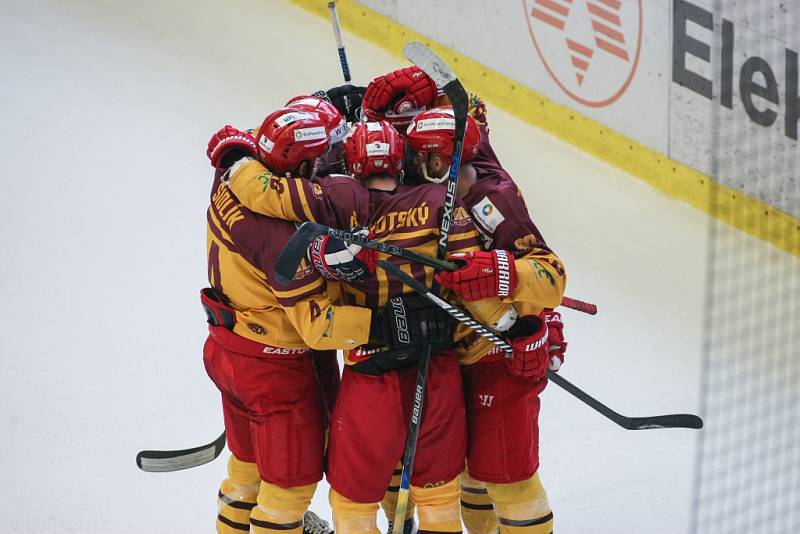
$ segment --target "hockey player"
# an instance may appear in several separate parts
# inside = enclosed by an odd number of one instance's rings
[[[564,269],[556,255],[548,248],[530,217],[518,188],[501,166],[488,141],[488,133],[483,126],[476,156],[460,168],[458,190],[482,235],[486,250],[449,257],[463,266],[455,272],[441,272],[436,278],[466,301],[497,296],[514,303],[521,315],[536,316],[539,326],[538,349],[530,350],[514,342],[515,353],[510,361],[497,352],[476,360],[462,359],[469,430],[468,475],[462,478],[462,512],[465,523],[472,534],[488,534],[496,530],[498,521],[501,533],[547,533],[553,530],[552,513],[538,475],[538,430],[539,394],[546,385],[545,374],[548,368],[557,370],[563,360],[564,344],[560,314],[551,310],[560,304],[566,281]],[[450,108],[434,108],[417,115],[409,126],[405,140],[416,153],[414,160],[419,176],[436,183],[448,175],[453,149],[454,119]]]
[[[317,96],[297,96],[287,101],[286,106],[317,115],[323,122],[330,135],[330,144],[325,154],[317,160],[317,168],[315,172],[318,176],[344,172],[343,149],[344,140],[349,132],[346,117],[334,106],[330,102],[326,93],[324,99]],[[323,398],[326,409],[326,418],[330,418],[330,411],[334,406],[340,383],[340,370],[336,351],[330,350],[326,351],[312,350],[312,355],[323,393]],[[366,271],[357,266],[357,273],[353,273],[354,276],[365,275]],[[336,96],[336,90],[332,89],[332,94]],[[349,100],[341,103],[346,104]],[[354,264],[358,263],[357,259]]]
[[[303,527],[302,518],[322,474],[324,441],[321,403],[308,347],[327,349],[356,347],[374,339],[394,348],[397,344],[393,334],[394,315],[391,308],[377,313],[362,307],[333,305],[324,281],[314,269],[305,264],[289,284],[280,284],[272,274],[274,260],[296,228],[291,223],[258,215],[246,209],[222,182],[223,171],[216,172],[208,215],[208,268],[211,287],[200,294],[209,319],[210,334],[204,348],[204,360],[208,373],[221,392],[228,443],[232,453],[228,466],[228,476],[220,486],[217,531],[224,533],[299,533]],[[289,108],[276,111],[266,118],[255,139],[230,127],[223,128],[210,140],[208,152],[214,166],[223,168],[242,155],[256,151],[273,172],[297,176],[311,176],[317,158],[326,152],[330,136],[318,116]],[[435,309],[423,310],[431,313],[408,316],[423,328]],[[358,205],[357,197],[340,198],[342,205]]]
[[[384,201],[370,213],[371,226],[380,240],[381,211],[391,209],[393,201],[403,205],[403,195],[419,195],[431,186],[399,186],[391,168],[399,166],[395,161],[400,158],[399,139],[393,142],[393,130],[385,123],[367,123],[356,127],[353,135],[345,144],[346,159],[350,173],[364,181],[365,185],[373,191],[373,197]],[[412,498],[416,504],[420,522],[420,531],[448,531],[461,528],[457,502],[458,488],[455,479],[451,482],[445,477],[445,483],[437,488],[420,488],[412,485]],[[509,316],[507,307],[494,305],[492,314],[485,307],[497,301],[476,299],[470,302],[473,313],[517,341],[524,339],[523,347],[532,341],[528,336],[532,325],[523,318],[515,325],[513,315]],[[461,357],[468,360],[487,352],[488,346],[472,336],[468,336],[461,341]],[[480,138],[475,122],[469,119],[464,144],[464,157],[468,160],[476,151]],[[337,458],[336,441],[333,435],[329,480],[335,492],[357,492],[336,479],[335,467]],[[472,225],[463,208],[457,208],[453,232],[461,232]],[[357,424],[351,420],[350,424],[342,425],[353,432],[343,432],[345,442],[354,445],[360,442]],[[339,423],[338,415],[352,413],[346,406],[346,400],[341,400],[335,411],[334,422]],[[432,255],[436,249],[432,244],[426,249],[418,244],[414,249]],[[439,496],[441,505],[436,507],[426,500],[435,495]],[[418,454],[423,454],[431,444],[420,442],[418,446]],[[399,146],[392,151],[395,155],[392,159],[387,156],[388,147]],[[419,457],[415,462],[415,471],[421,467]],[[341,446],[344,451],[352,451],[355,447]],[[352,462],[353,452],[349,452],[348,463]],[[444,456],[440,455],[438,462],[445,463]],[[370,428],[361,421],[361,428]],[[460,233],[450,237],[457,240]],[[436,416],[433,407],[430,417]],[[387,206],[385,198],[392,198]],[[392,241],[398,244],[394,235]]]
[[[343,532],[375,531],[375,511],[402,450],[403,422],[393,412],[397,403],[381,402],[364,403],[364,399],[380,399],[388,393],[395,396],[413,387],[414,367],[391,370],[400,361],[383,352],[351,351],[334,415],[329,456],[328,478],[333,488],[331,499],[338,531]],[[359,125],[346,144],[347,159],[355,174],[363,175],[359,168],[382,168],[383,172],[365,182],[372,190],[366,216],[376,237],[429,254],[435,254],[438,216],[444,195],[442,186],[425,185],[414,187],[398,185],[398,177],[392,163],[400,161],[399,138],[389,124],[368,124]],[[458,410],[462,396],[460,388],[434,387],[437,382],[459,385],[456,361],[451,357],[440,356],[432,361],[425,420],[430,430],[421,432],[411,496],[419,509],[420,529],[446,532],[460,530],[456,481],[452,470],[458,465],[460,441]],[[325,209],[297,209],[290,196],[279,194],[283,188],[307,199],[313,197],[314,185],[298,180],[273,178],[279,187],[259,188],[253,179],[264,171],[252,161],[231,175],[230,186],[237,197],[257,211],[297,220],[308,214],[318,216]],[[403,285],[389,280],[381,271],[376,278],[345,285],[344,290],[353,301],[375,306],[394,293],[404,291]],[[476,234],[465,210],[457,207],[450,242],[451,247],[477,250]],[[509,327],[509,311],[496,300],[489,299],[490,303],[472,303],[474,313],[502,329]],[[487,352],[487,343],[474,338],[463,345],[465,358],[472,358]],[[421,266],[409,265],[408,272],[430,284],[433,272]],[[474,153],[479,137],[475,124],[471,122],[467,154]],[[307,205],[326,204],[330,199],[326,189]],[[423,482],[435,472],[448,474]],[[388,425],[402,428],[381,432]],[[364,164],[355,160],[363,153]],[[425,488],[419,481],[434,486]],[[442,411],[441,405],[452,407]]]
[[[496,510],[503,508],[519,512],[525,498],[521,494],[545,495],[537,475],[524,480],[538,465],[538,436],[533,425],[533,435],[523,436],[529,452],[527,459],[505,457],[507,453],[493,456],[485,444],[495,437],[480,423],[502,413],[516,413],[505,418],[510,427],[525,420],[528,412],[538,415],[538,394],[544,386],[543,376],[548,366],[555,370],[561,365],[565,348],[560,314],[550,309],[560,302],[566,280],[561,262],[547,246],[529,216],[521,194],[511,178],[502,168],[488,141],[488,132],[485,127],[485,105],[473,96],[471,104],[475,118],[481,122],[482,139],[479,153],[470,164],[462,166],[459,174],[458,193],[469,208],[488,250],[456,258],[464,267],[455,273],[440,273],[436,279],[467,300],[499,295],[514,302],[522,313],[537,313],[548,335],[546,350],[534,351],[524,357],[518,352],[503,371],[496,355],[482,359],[480,365],[465,367],[470,429],[470,470],[485,479],[507,484],[493,486],[494,506],[484,485],[466,475],[462,479],[462,516],[472,534],[486,534],[497,530]],[[362,96],[365,115],[374,120],[385,118],[401,122],[410,114],[415,119],[407,131],[410,150],[407,159],[407,181],[442,181],[447,176],[452,152],[453,118],[444,110],[426,110],[443,99],[437,99],[433,82],[416,67],[407,67],[373,79]],[[503,374],[513,387],[515,377],[534,379],[539,383],[523,389],[510,405],[494,393],[512,391],[511,387],[501,388]],[[510,513],[503,520],[511,520],[515,531],[522,527],[534,532],[550,532],[553,521],[534,518],[515,519]],[[509,462],[507,471],[519,471],[497,476],[485,473],[494,468],[486,457]],[[473,404],[492,397],[494,407]],[[521,286],[518,291],[512,287],[518,279]],[[509,262],[508,254],[512,251],[515,257]],[[403,117],[400,110],[412,110]],[[538,513],[532,506],[531,515]]]

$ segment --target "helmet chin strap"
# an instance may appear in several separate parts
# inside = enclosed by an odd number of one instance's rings
[[[448,165],[446,171],[442,177],[438,178],[432,177],[428,175],[427,168],[427,162],[421,162],[421,169],[423,178],[427,181],[438,184],[443,182],[449,177],[450,169],[450,165]]]

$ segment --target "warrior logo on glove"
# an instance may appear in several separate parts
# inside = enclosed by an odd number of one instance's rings
[[[436,279],[444,286],[456,292],[463,301],[473,301],[493,297],[498,297],[502,298],[511,296],[516,288],[517,282],[516,268],[513,256],[507,250],[493,250],[489,251],[479,251],[466,254],[453,254],[447,258],[462,266],[458,270],[451,272],[443,272],[436,275]]]
[[[511,289],[511,263],[509,260],[508,252],[504,250],[494,250],[497,267],[497,277],[498,297],[506,297],[510,295]],[[488,274],[492,274],[492,270],[490,269]]]
[[[520,317],[508,333],[508,339],[514,350],[511,358],[504,361],[510,373],[518,376],[541,379],[546,376],[547,370],[558,371],[563,362],[567,344],[564,340],[563,333],[563,323],[560,313],[546,308],[539,316],[530,316]]]

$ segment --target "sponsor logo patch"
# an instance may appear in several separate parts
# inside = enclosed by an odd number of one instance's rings
[[[347,124],[344,120],[332,130],[330,135],[331,143],[335,143],[344,140],[349,132]]]
[[[500,224],[505,221],[505,218],[498,208],[494,205],[488,197],[485,197],[472,208],[472,212],[476,220],[488,231],[493,233]]]
[[[321,127],[302,128],[294,131],[294,138],[296,142],[324,139],[327,137],[327,134],[324,127],[320,126]]]
[[[272,141],[265,136],[262,136],[259,140],[259,145],[265,152],[270,153],[271,153],[275,145]]]
[[[282,127],[302,119],[317,119],[317,115],[299,111],[290,112],[280,116],[274,121],[277,125]]]
[[[267,334],[267,329],[261,325],[256,323],[247,323],[248,328],[255,333],[263,336]]]
[[[439,118],[424,119],[416,122],[417,132],[437,130],[455,130],[455,118],[449,118],[441,117]]]
[[[294,276],[293,275],[293,280],[301,280],[307,276],[315,272],[314,267],[305,259],[303,259]]]
[[[366,149],[367,153],[367,156],[385,156],[389,154],[390,147],[388,143],[374,142],[367,145]]]
[[[472,222],[470,218],[468,213],[464,207],[459,206],[455,208],[454,214],[454,218],[452,222],[452,226],[464,226]]]

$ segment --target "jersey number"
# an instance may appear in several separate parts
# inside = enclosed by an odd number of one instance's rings
[[[209,249],[208,258],[208,279],[212,287],[220,292],[224,293],[221,280],[219,256],[219,245],[213,241]]]

